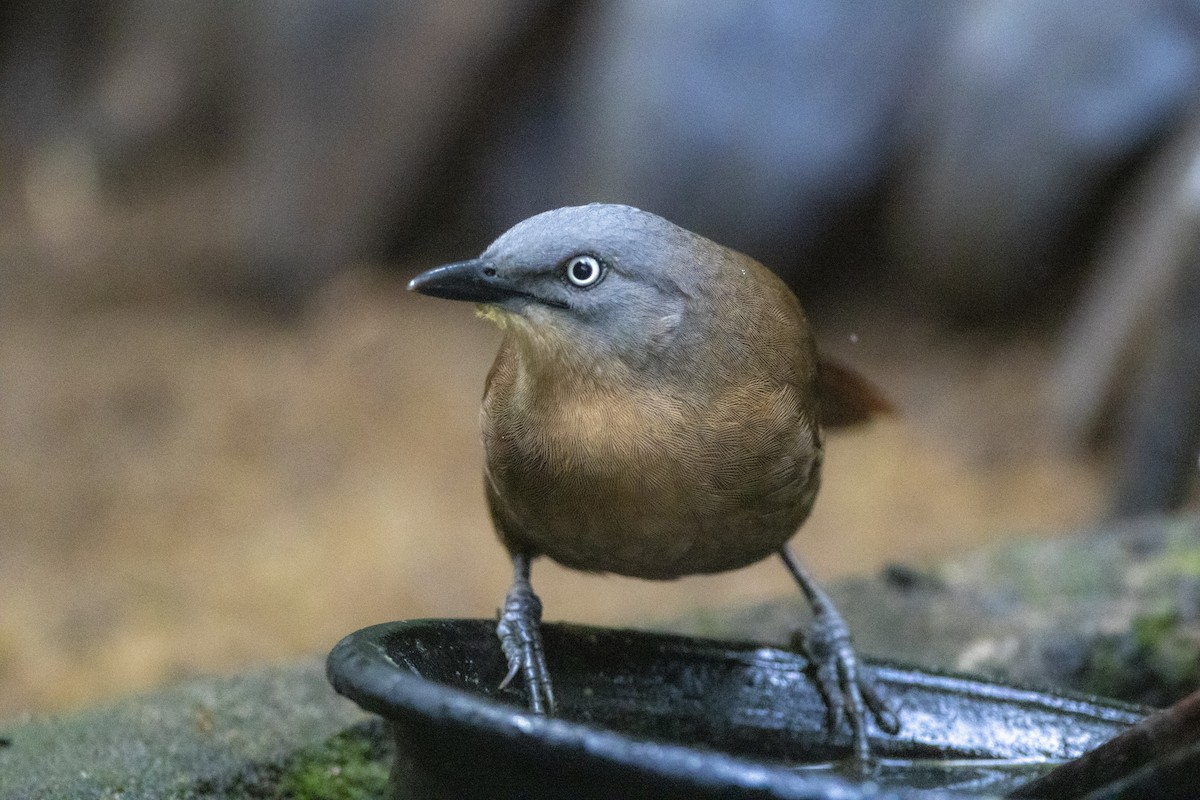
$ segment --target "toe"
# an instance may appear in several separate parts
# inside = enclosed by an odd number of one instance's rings
[[[901,728],[899,716],[887,701],[882,698],[874,681],[861,675],[858,684],[862,697],[877,725],[881,730],[890,735],[897,735]]]

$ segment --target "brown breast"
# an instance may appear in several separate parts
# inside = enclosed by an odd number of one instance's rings
[[[603,381],[572,387],[529,386],[531,375],[522,369],[520,349],[510,342],[498,356],[484,401],[483,424],[489,501],[499,535],[510,549],[545,554],[571,568],[659,579],[739,568],[777,551],[809,514],[819,482],[821,444],[810,406],[792,385],[765,379],[715,391],[682,393],[665,386],[605,385]]]

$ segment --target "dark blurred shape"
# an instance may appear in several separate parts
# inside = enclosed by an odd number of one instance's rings
[[[1130,4],[1121,0],[982,1],[950,7],[940,3],[880,2],[850,6],[828,0],[761,0],[730,10],[715,2],[714,7],[616,0],[598,7],[576,44],[567,79],[548,83],[506,141],[486,185],[497,213],[496,230],[545,208],[592,200],[625,202],[657,212],[762,260],[795,283],[811,283],[824,269],[859,275],[879,265],[894,265],[954,315],[1008,314],[1014,301],[1028,302],[1087,262],[1093,239],[1111,207],[1112,193],[1189,108],[1200,76],[1200,33],[1188,2],[1160,0]]]
[[[1197,4],[1179,0],[999,0],[965,4],[950,34],[929,57],[936,63],[929,83],[912,94],[912,148],[891,222],[903,269],[912,279],[938,293],[953,310],[1013,313],[1012,303],[1034,301],[1056,274],[1086,264],[1097,222],[1103,219],[1114,183],[1170,129],[1195,99],[1200,77],[1200,31]]]
[[[20,212],[11,218],[28,240],[16,276],[40,291],[143,294],[196,288],[287,305],[300,301],[321,281],[353,260],[379,254],[395,226],[427,220],[426,205],[439,194],[431,179],[446,148],[465,141],[460,131],[477,128],[482,93],[552,10],[573,4],[548,0],[503,0],[475,6],[444,0],[405,2],[316,0],[284,6],[263,2],[203,4],[113,0],[98,11],[63,3],[8,9],[15,23],[0,54],[0,96],[5,102],[0,148],[5,190]]]
[[[431,0],[414,3],[357,0],[353,3],[312,2],[281,14],[275,6],[260,4],[262,39],[255,48],[254,81],[247,117],[252,120],[245,152],[245,208],[251,212],[246,237],[250,279],[264,287],[297,284],[301,290],[351,259],[378,252],[396,225],[432,224],[426,206],[437,201],[443,191],[437,182],[453,180],[437,173],[437,160],[446,158],[447,146],[467,146],[481,125],[480,110],[493,111],[484,95],[498,72],[503,76],[512,52],[530,46],[529,37],[554,7],[571,4],[549,0],[508,0],[478,4]]]
[[[1200,241],[1194,238],[1185,255],[1189,258],[1170,298],[1141,384],[1132,394],[1132,405],[1127,415],[1114,508],[1116,515],[1126,516],[1180,507],[1194,481],[1200,456],[1200,247]]]
[[[1193,118],[1158,156],[1129,192],[1127,206],[1110,228],[1099,254],[1096,270],[1066,331],[1060,366],[1052,381],[1055,391],[1054,425],[1060,437],[1077,446],[1106,431],[1117,440],[1120,456],[1113,510],[1120,517],[1179,507],[1194,481],[1200,449],[1200,119]]]
[[[965,4],[894,0],[849,5],[831,0],[754,0],[733,8],[719,2],[512,0],[467,7],[451,1],[309,0],[295,5],[110,0],[98,7],[61,0],[40,6],[7,6],[0,77],[7,198],[34,233],[24,252],[48,278],[143,288],[176,283],[298,297],[348,261],[382,255],[388,246],[423,254],[454,230],[460,252],[533,212],[587,200],[625,202],[649,209],[760,259],[796,283],[844,273],[851,283],[870,269],[895,265],[954,313],[1004,309],[1016,298],[1036,297],[1059,273],[1086,260],[1096,223],[1104,220],[1114,188],[1167,133],[1193,100],[1200,75],[1198,8],[1194,0],[980,0]]]

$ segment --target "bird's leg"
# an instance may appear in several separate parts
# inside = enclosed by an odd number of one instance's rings
[[[531,558],[525,554],[514,554],[512,558],[514,570],[514,578],[499,616],[497,633],[508,664],[508,672],[499,687],[504,689],[518,673],[522,673],[529,695],[529,706],[534,713],[553,714],[555,704],[549,675],[545,659],[540,628],[542,605],[532,588],[530,580]]]
[[[852,730],[856,758],[861,762],[869,760],[869,745],[866,726],[868,710],[881,729],[890,734],[896,734],[900,728],[899,718],[882,698],[871,679],[866,675],[852,646],[848,627],[830,598],[785,545],[780,551],[780,556],[805,595],[814,613],[813,628],[803,639],[804,652],[815,668],[818,687],[825,700],[827,711],[826,723],[828,730],[834,731],[844,714]]]

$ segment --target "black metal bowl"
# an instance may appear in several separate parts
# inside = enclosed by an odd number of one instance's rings
[[[1053,763],[1078,756],[1140,719],[1146,710],[1090,698],[1053,694],[872,662],[881,690],[901,715],[902,731],[894,736],[873,728],[870,741],[881,766],[867,778],[836,770],[850,752],[850,732],[844,726],[829,735],[824,729],[825,704],[807,675],[808,662],[802,655],[760,645],[561,624],[545,624],[542,630],[559,712],[552,719],[527,713],[521,686],[497,689],[506,669],[491,620],[419,620],[378,625],[350,634],[335,647],[328,658],[328,677],[337,691],[390,721],[398,747],[391,785],[397,797],[428,798],[825,798],[975,797],[1001,794]]]

